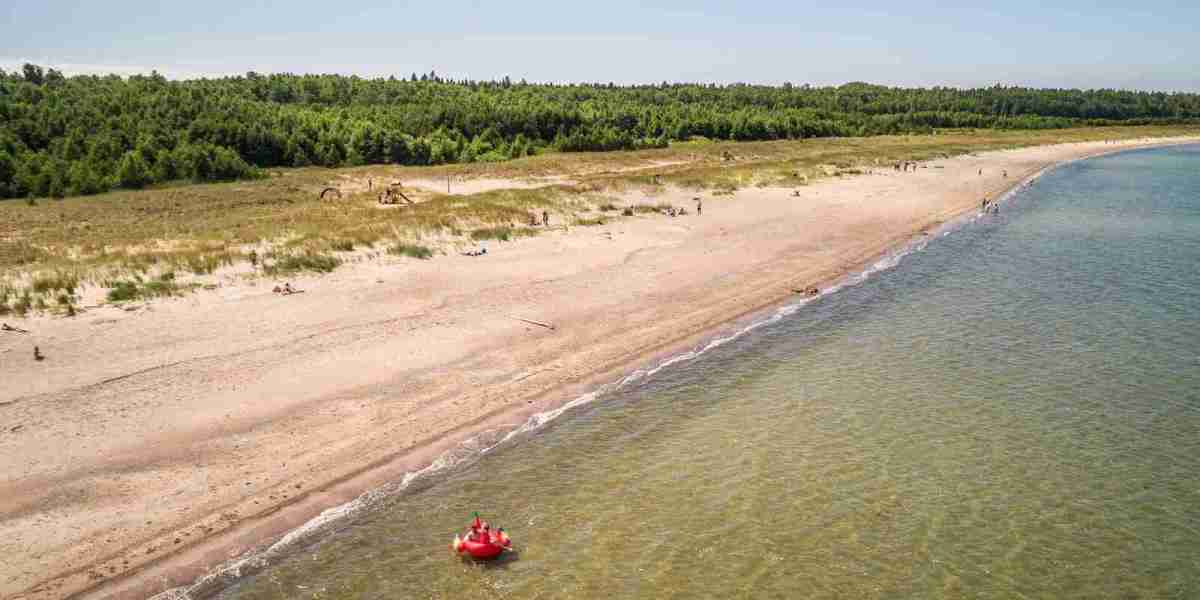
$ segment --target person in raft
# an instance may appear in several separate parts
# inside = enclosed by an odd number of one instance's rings
[[[485,521],[481,521],[476,512],[475,519],[463,537],[465,541],[481,542],[490,542],[490,529],[489,524]]]

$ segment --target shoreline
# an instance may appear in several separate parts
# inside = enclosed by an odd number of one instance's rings
[[[247,548],[261,547],[302,525],[323,511],[343,504],[420,468],[479,432],[522,423],[532,415],[563,406],[594,388],[630,372],[691,349],[772,310],[794,297],[790,287],[814,285],[822,289],[853,275],[890,254],[890,250],[977,209],[977,197],[968,201],[946,202],[941,211],[909,221],[910,227],[867,239],[835,253],[833,260],[796,278],[789,278],[797,264],[778,265],[767,259],[746,279],[769,284],[768,288],[733,293],[725,302],[731,309],[704,312],[702,321],[679,323],[679,331],[663,330],[651,345],[638,346],[631,358],[629,352],[544,387],[529,395],[511,398],[446,430],[436,432],[404,448],[384,453],[301,494],[170,552],[155,556],[118,576],[90,583],[86,566],[33,587],[16,597],[53,597],[82,594],[110,597],[141,597],[194,580],[210,567],[230,561],[230,549],[243,556]],[[1076,160],[1141,148],[1196,143],[1194,137],[1186,140],[1161,140],[1108,147],[1094,143],[1090,152],[1049,162],[1011,179],[989,197],[1006,199],[1014,190],[1051,169]],[[814,184],[804,197],[815,197],[846,182],[869,180],[876,175],[864,175],[853,178]],[[108,555],[114,561],[146,546],[140,541]],[[983,160],[1007,153],[1025,153],[1053,147],[1041,146],[1036,148],[988,153]],[[741,202],[752,202],[759,189],[740,192]],[[747,228],[762,227],[766,219],[747,224]],[[792,246],[780,241],[777,246],[785,251]],[[952,190],[957,198],[971,192]],[[758,233],[746,231],[748,241]],[[629,254],[635,255],[645,247],[639,246]],[[930,162],[951,163],[959,158]]]

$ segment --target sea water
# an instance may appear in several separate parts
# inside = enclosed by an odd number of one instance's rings
[[[749,332],[612,390],[459,466],[430,476],[275,554],[269,567],[234,580],[217,593],[221,598],[1200,598],[1200,146],[1131,152],[1064,165],[1008,197],[997,215],[980,216],[935,237],[893,268],[819,299]],[[518,550],[491,564],[477,564],[454,557],[449,543],[475,510],[510,533]]]

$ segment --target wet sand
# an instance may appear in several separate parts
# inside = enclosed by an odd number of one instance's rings
[[[528,414],[568,400],[587,386],[810,287],[822,286],[918,234],[970,210],[1049,165],[1161,140],[1113,144],[1083,143],[1004,151],[924,163],[914,174],[879,168],[872,174],[821,181],[798,189],[753,188],[728,196],[704,197],[704,215],[696,217],[691,192],[673,191],[652,200],[686,206],[692,214],[674,218],[657,215],[620,218],[598,227],[552,228],[540,237],[490,245],[484,257],[447,256],[428,261],[385,259],[355,263],[327,276],[291,281],[306,293],[280,297],[266,280],[146,305],[139,310],[93,309],[73,319],[8,319],[31,334],[0,333],[0,470],[6,475],[0,485],[0,597],[59,598],[87,590],[94,596],[138,597],[182,583],[362,492],[422,466],[475,431],[518,424]],[[47,360],[33,361],[34,344]]]

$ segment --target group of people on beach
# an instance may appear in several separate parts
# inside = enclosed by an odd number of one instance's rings
[[[504,545],[507,539],[507,535],[502,528],[492,529],[487,521],[480,521],[476,519],[463,534],[463,541],[470,541],[480,543],[489,543],[495,545]]]
[[[998,214],[999,209],[998,203],[990,200],[985,196],[981,203],[981,211],[986,215],[989,211],[993,214]]]
[[[665,215],[673,217],[678,216],[684,216],[689,214],[685,207],[676,207],[672,205],[664,209],[660,209],[660,212]],[[696,204],[696,212],[697,216],[702,216],[702,201],[700,197],[694,197],[693,200]]]

